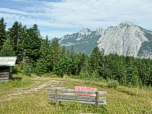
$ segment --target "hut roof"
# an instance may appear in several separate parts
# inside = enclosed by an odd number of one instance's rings
[[[6,57],[2,56],[4,57],[0,57],[0,66],[17,66],[19,65],[15,65],[17,58],[17,56],[4,56]]]

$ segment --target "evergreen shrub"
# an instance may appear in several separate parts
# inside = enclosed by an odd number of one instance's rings
[[[129,86],[131,89],[132,85],[130,81],[128,84],[128,88]]]
[[[20,63],[20,70],[23,70],[23,63]]]
[[[26,75],[31,76],[31,70],[30,66],[26,63],[24,63],[23,66],[23,73]]]
[[[112,80],[108,82],[108,87],[111,88],[112,88],[112,87],[116,89],[119,85],[119,82],[116,80]]]
[[[109,77],[107,75],[106,79],[107,83],[111,81]]]
[[[106,81],[107,80],[103,79],[103,83],[106,83]]]

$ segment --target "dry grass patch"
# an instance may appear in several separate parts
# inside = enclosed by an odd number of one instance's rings
[[[28,114],[26,113],[33,114],[45,114],[49,113],[54,114],[71,114],[90,113],[111,114],[148,114],[152,113],[152,92],[143,89],[135,88],[131,88],[120,86],[119,85],[117,89],[109,88],[108,87],[107,83],[98,82],[86,81],[83,80],[75,81],[76,80],[68,78],[50,78],[50,80],[48,80],[49,84],[45,87],[41,89],[40,89],[36,92],[25,93],[25,94],[17,96],[10,96],[12,97],[7,96],[7,94],[0,95],[0,99],[9,99],[4,102],[0,102],[0,114],[10,114],[8,113],[15,114]],[[63,87],[69,89],[75,89],[75,86],[85,86],[90,87],[97,88],[98,91],[107,91],[107,95],[100,95],[100,97],[106,97],[107,105],[103,106],[103,108],[101,104],[97,110],[94,106],[95,105],[69,102],[61,102],[61,106],[60,104],[58,108],[55,108],[55,102],[53,101],[49,101],[48,98],[47,94],[50,93],[55,93],[53,92],[47,91],[47,88],[53,88],[58,87],[62,88]],[[10,86],[1,86],[1,91],[3,88],[3,91],[7,92],[13,88],[15,89],[18,87],[12,87],[11,89],[7,88]],[[44,83],[48,81],[47,80],[36,80],[41,83],[37,84],[39,85]],[[23,80],[24,78],[28,78],[30,79],[32,77],[24,77],[23,75]],[[30,84],[26,86],[29,87],[33,84],[33,83]],[[59,94],[63,94],[62,92],[58,92]],[[34,79],[33,82],[37,82]]]

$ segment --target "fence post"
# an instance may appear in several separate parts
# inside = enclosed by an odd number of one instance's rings
[[[96,108],[98,108],[99,98],[99,93],[100,92],[96,91],[96,105],[95,103]]]
[[[55,89],[55,105],[57,108],[57,89]]]

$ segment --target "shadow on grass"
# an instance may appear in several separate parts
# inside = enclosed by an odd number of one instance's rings
[[[12,72],[12,74],[16,74],[21,73],[23,72],[21,71],[16,68],[14,68]]]
[[[85,109],[88,105],[89,110],[88,108],[88,111],[90,112],[94,111],[92,112],[98,113],[99,113],[99,112],[103,114],[107,114],[107,110],[106,106],[102,105],[99,105],[98,108],[94,107],[93,103],[92,105],[88,104],[84,104],[86,105],[81,105],[81,108],[84,108],[84,110],[81,111],[85,111]],[[59,106],[62,107],[64,109],[65,109],[67,105],[63,104],[66,102],[62,101],[64,102],[60,102],[60,105],[58,102],[58,108]],[[72,108],[75,108],[75,104],[72,103],[71,107],[67,109],[70,110],[75,110]],[[55,102],[50,101],[48,104],[51,105],[55,106]],[[92,110],[92,109],[93,109],[94,110]]]
[[[22,79],[22,77],[12,77],[12,81],[16,81],[14,80],[21,81]]]
[[[107,86],[100,84],[98,84],[94,83],[94,85],[99,87],[106,88],[107,88]]]

